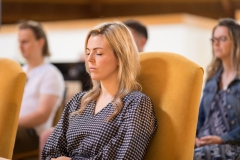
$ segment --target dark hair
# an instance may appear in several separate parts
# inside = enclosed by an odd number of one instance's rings
[[[229,33],[229,35],[233,43],[231,53],[231,62],[235,70],[237,71],[238,75],[240,75],[240,26],[234,19],[230,18],[223,18],[219,20],[217,25],[213,28],[212,33],[212,38],[214,35],[214,33],[217,27],[222,26],[227,28]],[[221,60],[215,57],[214,52],[213,54],[213,58],[211,63],[208,67],[207,70],[207,80],[208,80],[216,74],[218,70],[222,67],[222,63]]]
[[[128,27],[133,29],[137,32],[143,36],[147,39],[148,39],[148,34],[146,26],[145,26],[141,23],[139,21],[133,20],[127,20],[122,22]]]
[[[30,20],[28,21],[24,21],[20,23],[19,27],[20,31],[22,29],[29,29],[33,31],[31,32],[33,32],[36,39],[38,40],[42,38],[43,38],[45,42],[44,41],[44,45],[42,49],[42,54],[44,57],[49,56],[50,56],[50,54],[48,44],[47,38],[45,33],[42,27],[41,23],[34,21]]]

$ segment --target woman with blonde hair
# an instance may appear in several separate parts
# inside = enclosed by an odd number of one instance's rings
[[[138,56],[138,52],[132,36],[130,32],[125,25],[119,22],[110,22],[101,24],[92,29],[88,34],[85,42],[86,64],[86,68],[91,77],[93,83],[93,87],[90,91],[77,93],[68,103],[60,120],[44,147],[42,154],[42,159],[117,159],[142,159],[146,151],[149,142],[157,128],[156,118],[151,100],[145,95],[139,91],[140,87],[136,80],[140,67]]]
[[[240,25],[232,19],[228,18],[225,18],[220,20],[218,24],[214,28],[212,34],[212,42],[213,58],[212,62],[207,69],[207,78],[200,107],[197,130],[196,147],[194,157],[195,160],[210,160],[214,159],[218,160],[227,159],[240,159],[240,78]]]

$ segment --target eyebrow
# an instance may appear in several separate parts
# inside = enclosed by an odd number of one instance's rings
[[[93,50],[100,49],[104,49],[100,47],[95,47],[97,48],[93,48]],[[91,49],[87,48],[85,49],[89,50]]]

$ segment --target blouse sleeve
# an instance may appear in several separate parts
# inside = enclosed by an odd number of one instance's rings
[[[128,109],[118,133],[115,137],[110,140],[110,141],[96,157],[90,159],[126,159],[143,159],[145,153],[148,145],[153,135],[157,128],[157,121],[155,116],[154,111],[153,105],[149,97],[142,95],[135,99],[133,103],[129,104]]]
[[[42,160],[49,160],[52,158],[56,158],[62,156],[70,157],[67,151],[67,146],[66,133],[68,129],[69,123],[69,117],[71,113],[77,110],[80,104],[80,102],[81,96],[84,94],[76,94],[68,103],[65,107],[62,115],[61,118],[55,128],[53,132],[48,139],[43,149],[41,157]]]
[[[197,126],[197,130],[196,137],[198,135],[199,131],[203,125],[205,120],[205,117],[203,105],[203,101],[202,99],[200,105],[199,109],[198,122]]]
[[[221,136],[221,138],[224,144],[240,145],[240,127],[238,127],[233,130]]]

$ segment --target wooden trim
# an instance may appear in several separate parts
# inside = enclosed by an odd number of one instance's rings
[[[138,20],[144,24],[147,25],[169,24],[185,24],[200,27],[207,28],[211,28],[212,30],[213,26],[217,23],[217,21],[212,19],[199,16],[192,15],[183,13],[178,13],[180,14],[167,14],[155,15],[139,16],[123,17],[103,18],[94,19],[78,20],[68,21],[48,22],[43,22],[44,29],[48,30],[49,31],[79,29],[86,29],[91,28],[96,25],[103,22],[112,21],[123,21],[129,19],[133,19]],[[17,25],[2,25],[0,30],[0,34],[5,33],[16,32],[17,30]]]
[[[18,2],[25,3],[58,3],[56,4],[63,3],[71,3],[75,4],[73,3],[78,4],[88,4],[92,2],[89,0],[33,0],[35,1],[31,0],[2,0],[2,2],[15,2],[20,3]]]
[[[156,3],[162,3],[169,2],[173,3],[184,2],[190,2],[190,0],[147,0],[149,1],[143,0],[94,0],[95,2],[100,3],[114,4],[123,3]],[[84,4],[90,4],[94,1],[90,0],[49,0],[34,0],[34,4],[35,3],[40,3],[44,2],[51,3],[67,3]],[[2,2],[20,2],[18,1],[25,3],[29,3],[33,2],[33,0],[2,0]],[[217,2],[220,0],[193,0],[196,2]]]
[[[232,15],[232,2],[231,4],[230,0],[220,0],[220,3],[225,13],[228,17],[231,17]]]
[[[240,21],[240,9],[236,10],[235,11],[235,19],[238,21]]]

